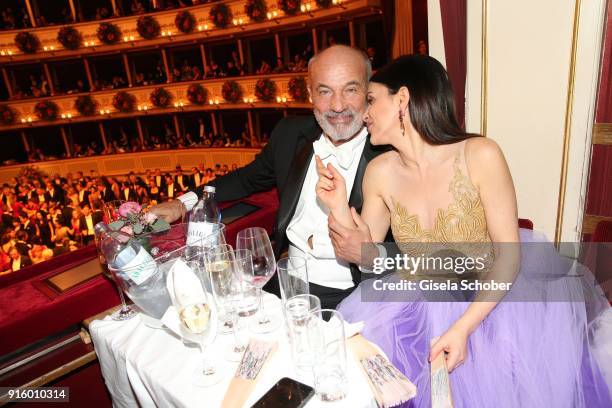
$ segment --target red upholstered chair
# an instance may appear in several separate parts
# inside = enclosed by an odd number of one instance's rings
[[[519,228],[533,230],[533,222],[531,221],[532,220],[519,218],[518,223],[519,221]]]

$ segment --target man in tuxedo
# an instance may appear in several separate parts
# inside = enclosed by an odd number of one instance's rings
[[[190,190],[194,190],[199,187],[200,187],[203,181],[203,174],[199,171],[197,167],[193,167],[192,169],[192,173],[190,176],[188,181]]]
[[[89,196],[90,194],[85,187],[85,183],[84,181],[80,181],[75,184],[78,195],[79,206],[80,205],[88,204],[89,202]]]
[[[105,182],[102,181],[101,180],[97,186],[100,197],[104,202],[109,202],[115,200],[114,194],[113,193],[111,189]]]
[[[155,171],[154,180],[157,187],[161,190],[163,190],[165,187],[165,179],[163,175],[161,174],[161,170],[158,168],[156,168]]]
[[[369,142],[367,129],[363,125],[362,117],[365,111],[367,86],[371,71],[369,59],[361,51],[345,46],[332,46],[315,56],[309,63],[309,91],[313,102],[314,117],[285,118],[277,124],[268,143],[253,162],[225,176],[220,177],[208,184],[216,187],[218,201],[239,199],[254,193],[274,188],[278,189],[280,201],[275,232],[275,250],[277,257],[288,248],[290,256],[300,256],[307,259],[311,293],[319,297],[324,308],[335,308],[340,301],[349,294],[360,280],[360,272],[358,267],[337,259],[330,239],[326,212],[317,202],[315,188],[318,178],[315,163],[315,153],[326,163],[332,163],[342,174],[347,182],[347,188],[350,192],[349,205],[360,211],[363,200],[361,185],[367,163],[383,150],[375,150]],[[181,204],[188,210],[193,207],[202,188],[181,197],[174,203],[162,204],[152,209],[156,214],[170,220],[178,219],[182,211]],[[275,290],[271,285],[267,290]]]
[[[177,195],[179,190],[175,184],[173,178],[170,174],[166,174],[165,179],[164,188],[163,190],[165,194],[166,199],[170,200],[174,200],[175,199]]]
[[[178,189],[182,192],[183,192],[187,191],[189,186],[188,177],[184,175],[183,174],[182,169],[180,165],[176,165],[176,174],[174,179],[175,187]]]
[[[92,213],[89,205],[85,205],[82,209],[83,216],[81,216],[80,223],[81,233],[83,237],[83,243],[86,245],[90,243],[94,238],[94,228],[96,224],[102,220],[102,216],[101,212]]]
[[[135,188],[136,185],[131,185],[131,184],[127,182],[123,182],[122,184],[121,195],[121,200],[128,201],[138,201],[137,194]]]

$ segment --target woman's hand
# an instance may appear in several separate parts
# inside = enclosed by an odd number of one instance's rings
[[[319,156],[315,156],[317,173],[318,173],[319,179],[316,185],[316,194],[320,201],[328,207],[331,212],[340,210],[344,207],[348,208],[346,184],[344,179],[331,163],[325,166]]]
[[[442,352],[447,352],[446,361],[448,372],[451,372],[466,360],[467,356],[467,348],[468,332],[462,328],[454,325],[441,336],[431,347],[429,359],[430,363],[432,361]]]

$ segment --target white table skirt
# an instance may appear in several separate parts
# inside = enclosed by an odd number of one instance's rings
[[[97,320],[91,323],[90,331],[104,378],[115,407],[202,407],[219,407],[238,363],[228,361],[224,359],[225,352],[233,340],[233,334],[218,335],[216,340],[207,350],[207,356],[212,359],[224,379],[210,387],[198,387],[193,384],[193,375],[200,363],[199,349],[195,347],[186,347],[181,340],[168,330],[149,328],[138,316],[128,321]],[[254,391],[244,406],[249,407],[261,397],[281,378],[288,377],[313,386],[312,374],[294,370],[289,344],[282,325],[276,331],[257,337],[278,340],[279,347],[268,364]],[[306,407],[347,407],[356,408],[377,407],[366,380],[350,350],[347,349],[349,389],[347,397],[343,400],[335,403],[323,403],[314,395]],[[280,317],[280,299],[270,294],[265,296],[266,311]]]

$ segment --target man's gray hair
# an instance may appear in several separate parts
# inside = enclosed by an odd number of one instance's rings
[[[367,54],[362,50],[358,48],[353,47],[346,45],[342,45],[334,45],[326,49],[334,48],[338,47],[347,48],[353,51],[359,55],[362,59],[365,66],[366,74],[366,83],[372,75],[372,65],[370,60]],[[311,66],[315,61],[317,57],[316,53],[313,57],[311,57],[308,63],[308,70],[310,73]]]

